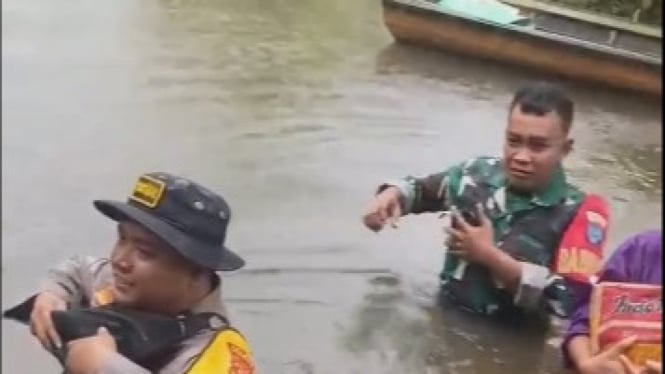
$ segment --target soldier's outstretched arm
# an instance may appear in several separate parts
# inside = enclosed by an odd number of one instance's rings
[[[381,192],[387,188],[391,187],[395,187],[399,190],[401,199],[400,200],[403,214],[415,214],[429,212],[438,212],[450,209],[449,208],[448,190],[452,179],[462,172],[459,167],[453,167],[445,171],[421,177],[408,176],[394,181],[387,182],[379,186],[377,193]]]

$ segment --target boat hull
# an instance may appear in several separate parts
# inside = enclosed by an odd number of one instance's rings
[[[601,46],[568,37],[540,32],[536,30],[526,30],[519,26],[501,26],[437,10],[435,5],[420,1],[398,0],[383,0],[384,19],[386,26],[395,39],[400,42],[411,43],[526,67],[572,79],[600,84],[607,86],[661,96],[662,92],[662,80],[661,63],[659,58]]]

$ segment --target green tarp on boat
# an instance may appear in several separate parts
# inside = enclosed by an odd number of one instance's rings
[[[504,25],[515,24],[519,22],[528,21],[528,18],[520,15],[518,9],[495,0],[439,0],[438,5],[442,10],[455,12],[471,17]]]

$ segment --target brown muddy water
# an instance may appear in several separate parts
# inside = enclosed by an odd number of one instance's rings
[[[111,1],[9,0],[3,1],[2,106],[2,300],[4,308],[30,294],[50,264],[74,253],[107,254],[114,240],[114,226],[91,208],[92,198],[123,198],[139,173],[159,169],[188,176],[225,194],[235,211],[228,243],[248,260],[248,268],[225,276],[224,289],[233,320],[252,343],[260,373],[560,373],[556,337],[537,338],[478,323],[453,312],[442,313],[434,305],[442,256],[440,223],[434,214],[404,219],[400,228],[376,235],[362,228],[360,216],[377,183],[396,176],[434,172],[470,156],[499,152],[506,108],[514,88],[536,75],[487,63],[396,45],[383,26],[379,1],[182,0]],[[610,248],[632,232],[661,226],[661,105],[630,95],[572,85],[578,109],[574,132],[577,148],[566,164],[572,180],[586,189],[604,194],[612,202],[613,221]],[[57,373],[57,366],[20,325],[2,321],[2,373]]]

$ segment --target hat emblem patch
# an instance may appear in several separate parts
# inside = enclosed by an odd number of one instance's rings
[[[159,203],[165,188],[165,184],[163,181],[144,175],[139,178],[129,198],[134,201],[149,208],[155,208]]]

